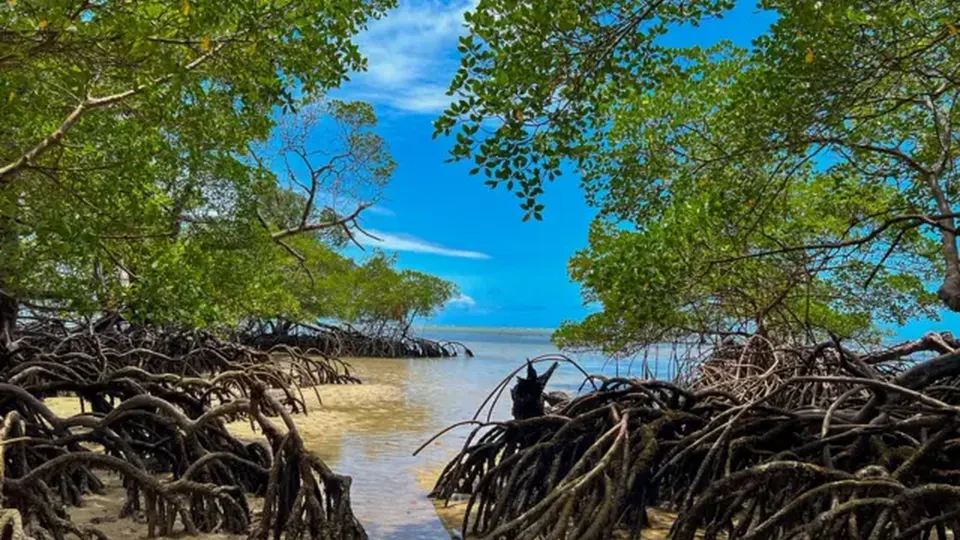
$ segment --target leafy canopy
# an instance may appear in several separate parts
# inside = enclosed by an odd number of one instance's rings
[[[385,265],[382,255],[358,265],[336,251],[348,242],[358,214],[376,200],[395,167],[383,141],[374,131],[377,121],[370,104],[323,101],[323,95],[366,66],[351,38],[372,18],[382,17],[394,0],[291,0],[84,2],[18,0],[0,4],[0,284],[0,301],[18,300],[30,308],[85,314],[119,310],[141,321],[206,326],[236,323],[246,318],[285,316],[301,319],[348,316],[386,307],[356,308],[348,287],[356,288],[367,265]],[[424,310],[420,304],[398,307],[384,300],[394,312]],[[443,303],[445,294],[427,295],[432,308]],[[386,266],[383,280],[405,275]]]
[[[535,1],[483,0],[470,17],[469,34],[461,41],[462,65],[450,88],[459,98],[436,123],[437,133],[457,133],[453,157],[473,160],[489,184],[517,192],[526,217],[541,217],[543,184],[573,166],[579,175],[587,200],[599,210],[587,247],[570,261],[571,276],[583,285],[585,300],[603,308],[580,323],[567,323],[555,337],[561,344],[627,352],[659,340],[763,331],[790,339],[818,340],[826,333],[875,338],[878,322],[901,324],[915,316],[935,316],[938,305],[960,311],[960,275],[954,222],[957,200],[957,100],[960,95],[960,8],[954,1],[764,0],[758,7],[775,12],[777,21],[746,50],[724,43],[709,47],[670,47],[662,36],[673,29],[722,15],[732,2],[706,1],[551,2],[548,10]]]

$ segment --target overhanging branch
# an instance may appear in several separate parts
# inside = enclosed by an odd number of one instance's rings
[[[136,86],[125,91],[101,97],[88,96],[76,106],[60,125],[45,138],[15,160],[0,168],[0,185],[9,182],[13,177],[34,160],[58,144],[72,127],[85,115],[91,111],[108,107],[121,102],[150,88],[163,84],[172,79],[173,75],[166,75]],[[188,72],[194,70],[225,47],[227,43],[219,43],[208,51],[184,66],[184,71]]]
[[[861,246],[875,240],[887,230],[897,224],[907,222],[906,229],[927,225],[942,230],[948,230],[956,235],[956,230],[943,226],[938,220],[960,217],[960,213],[952,213],[932,216],[915,214],[900,216],[889,219],[864,236],[857,238],[843,241],[791,246],[709,261],[709,264],[724,264],[748,259],[766,257],[781,254],[810,251],[821,251]]]

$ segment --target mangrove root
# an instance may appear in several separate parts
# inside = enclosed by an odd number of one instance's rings
[[[960,359],[951,339],[938,338],[877,353],[856,354],[835,340],[812,347],[787,347],[755,335],[742,344],[725,343],[676,384],[658,380],[588,377],[598,387],[539,415],[506,421],[477,421],[461,452],[444,468],[431,496],[448,500],[459,494],[469,496],[462,534],[491,539],[578,538],[612,538],[618,529],[638,536],[652,505],[678,511],[670,538],[785,539],[819,538],[880,539],[946,538],[960,534]],[[912,354],[941,353],[925,360],[912,361]]]

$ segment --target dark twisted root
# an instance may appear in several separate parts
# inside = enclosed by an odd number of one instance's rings
[[[256,391],[251,412],[264,428],[264,432],[274,449],[274,461],[270,470],[266,490],[262,517],[257,528],[250,533],[250,540],[265,540],[272,531],[275,538],[283,537],[293,540],[300,538],[358,540],[367,538],[363,528],[353,515],[350,506],[349,491],[351,483],[350,477],[335,474],[315,455],[305,450],[303,441],[291,417],[281,409],[281,416],[287,431],[284,435],[265,419],[260,409],[260,404],[274,401],[269,395],[264,394],[262,387]]]
[[[21,513],[16,509],[4,507],[4,493],[0,490],[0,539],[5,540],[22,540],[25,536],[23,528]],[[14,413],[3,419],[3,424],[0,428],[0,484],[3,483],[5,475],[5,461],[4,454],[5,448],[12,435],[16,433],[17,426],[19,423],[19,419]]]
[[[73,370],[67,376],[79,375],[88,380],[96,379],[102,373],[132,366],[154,374],[177,374],[182,376],[203,377],[233,371],[245,371],[258,366],[270,366],[270,371],[284,383],[275,382],[271,387],[278,388],[295,384],[305,386],[359,382],[350,372],[349,364],[311,350],[305,352],[297,347],[257,348],[219,339],[211,334],[199,331],[177,332],[127,324],[121,320],[117,320],[97,333],[83,328],[71,330],[58,322],[32,326],[17,340],[18,346],[3,359],[7,368],[28,361],[42,361],[49,370]]]
[[[312,325],[287,321],[274,322],[252,321],[238,336],[241,342],[260,349],[269,349],[279,346],[305,350],[323,356],[412,358],[427,357],[449,357],[461,354],[472,358],[473,352],[459,341],[438,341],[406,335],[406,329],[394,328],[370,332],[358,330],[350,326],[346,327],[322,324]]]
[[[603,383],[596,391],[562,404],[550,414],[524,420],[484,423],[470,434],[460,455],[446,466],[431,495],[445,500],[461,493],[470,494],[462,532],[488,538],[594,538],[609,534],[618,526],[636,530],[646,523],[646,506],[651,497],[650,470],[656,457],[669,448],[662,441],[676,437],[676,432],[691,431],[704,424],[699,417],[684,411],[660,408],[659,404],[674,403],[686,409],[694,404],[695,396],[672,385],[656,381],[633,381],[597,378]],[[578,519],[585,513],[590,519]]]
[[[698,371],[717,384],[700,379],[677,386],[661,381],[592,377],[601,386],[531,419],[478,422],[457,457],[444,468],[431,496],[448,500],[462,493],[469,496],[462,533],[484,538],[612,538],[618,529],[637,535],[646,521],[646,508],[655,505],[679,510],[670,538],[783,539],[833,538],[866,540],[958,537],[960,527],[960,407],[953,404],[960,395],[960,355],[950,349],[952,341],[930,338],[894,350],[918,352],[927,344],[944,354],[907,367],[903,358],[888,352],[857,355],[835,342],[795,351],[756,337],[734,351],[729,343],[716,353],[728,368],[741,370],[739,378],[710,369]],[[508,379],[494,390],[485,405],[505,390]],[[890,370],[876,358],[900,366]]]
[[[0,515],[0,533],[59,539],[74,536],[86,540],[104,538],[98,530],[73,524],[63,506],[81,504],[86,494],[103,490],[102,471],[119,474],[127,491],[122,517],[143,513],[149,536],[219,532],[238,534],[250,531],[251,517],[247,494],[257,494],[276,501],[277,486],[270,481],[283,469],[283,481],[301,486],[300,497],[270,506],[257,527],[283,532],[290,538],[366,538],[350,509],[349,478],[336,475],[318,458],[306,451],[287,410],[305,411],[305,402],[295,383],[313,383],[325,362],[310,359],[301,363],[294,350],[281,359],[242,347],[226,346],[213,349],[215,342],[192,334],[169,336],[133,329],[104,336],[68,335],[58,340],[45,334],[19,341],[24,345],[4,357],[6,368],[0,375],[0,414],[6,415],[1,443],[2,491],[7,507]],[[61,419],[41,399],[57,395],[74,395],[91,406],[86,412]],[[228,432],[226,422],[248,418],[268,436],[265,442],[243,442]],[[188,359],[196,359],[202,367],[169,374],[162,369],[189,365]],[[281,415],[288,431],[284,439],[268,417]],[[210,367],[215,376],[208,378],[196,375]],[[95,343],[96,353],[83,349]]]

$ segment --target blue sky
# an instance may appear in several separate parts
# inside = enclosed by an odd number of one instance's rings
[[[463,294],[431,319],[430,323],[468,326],[555,327],[564,320],[577,320],[589,312],[581,303],[578,285],[570,281],[565,266],[573,252],[586,246],[587,229],[594,213],[585,203],[576,178],[568,173],[546,188],[544,222],[523,222],[517,199],[502,189],[493,190],[483,185],[482,178],[469,176],[470,164],[444,163],[451,141],[432,138],[432,122],[449,102],[445,90],[458,64],[457,39],[462,32],[463,13],[473,5],[473,1],[400,0],[401,6],[360,35],[357,41],[368,60],[369,72],[354,74],[334,98],[367,100],[375,105],[381,123],[377,131],[387,140],[398,167],[380,205],[365,214],[362,224],[382,240],[365,239],[365,244],[398,254],[399,266],[427,272],[455,282]],[[744,1],[722,19],[707,22],[698,28],[681,28],[665,37],[666,42],[675,45],[710,45],[725,39],[744,46],[768,27],[773,18]],[[911,335],[932,326],[921,321],[907,330]]]

